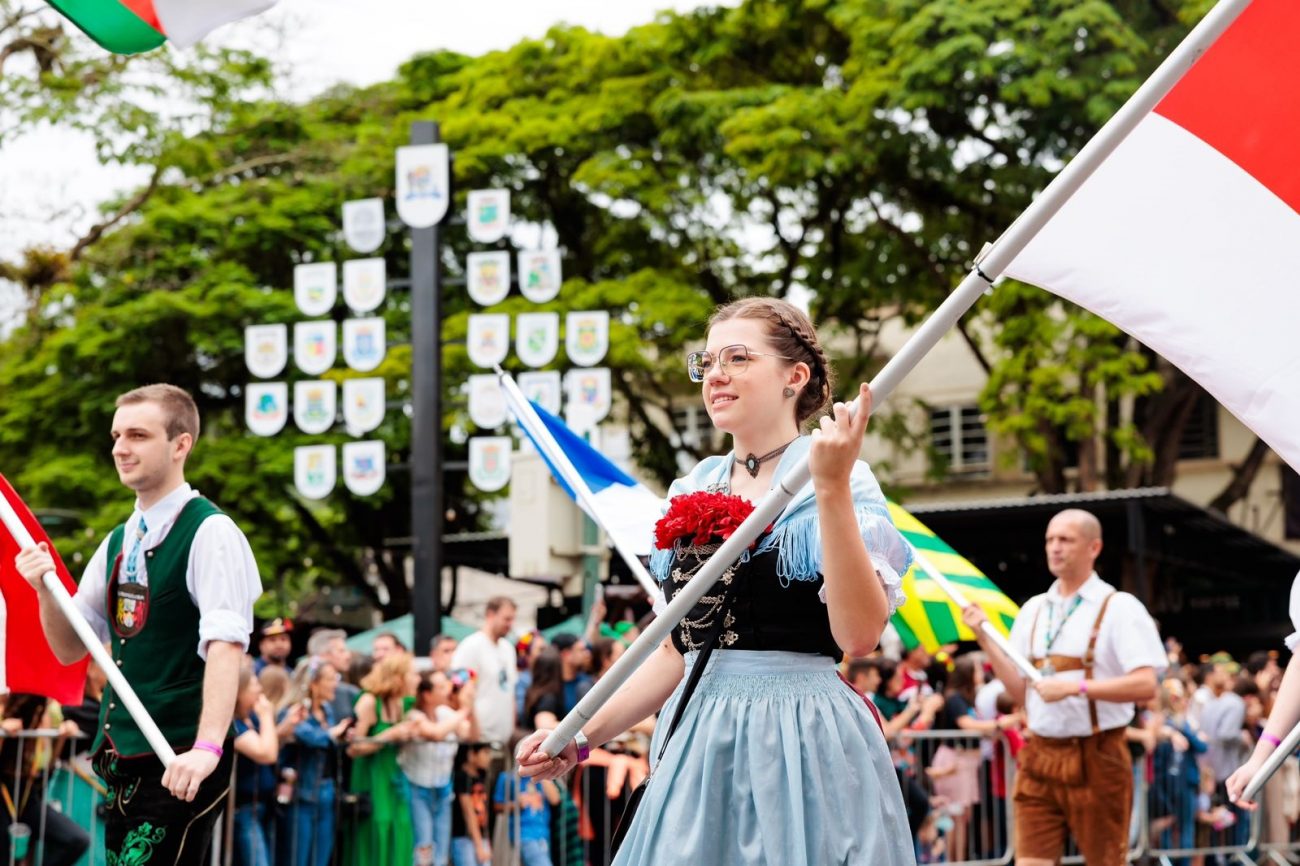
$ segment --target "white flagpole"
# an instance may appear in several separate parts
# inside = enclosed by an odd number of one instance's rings
[[[1300,724],[1297,724],[1268,757],[1248,783],[1238,800],[1257,802],[1258,796],[1264,786],[1287,758],[1293,755],[1300,746]]]
[[[166,768],[176,758],[175,753],[89,624],[77,609],[62,582],[53,570],[43,574],[42,581],[57,603],[59,608],[91,655],[104,672],[117,697],[128,711]],[[34,548],[36,543],[5,496],[0,495],[0,519],[17,543],[20,550]]]
[[[1221,0],[1007,230],[957,288],[921,326],[871,383],[873,401],[881,403],[980,297],[1097,168],[1170,91],[1182,76],[1247,7],[1251,0]],[[666,608],[542,743],[541,752],[555,756],[651,653],[769,523],[774,521],[792,497],[812,479],[806,458],[790,469],[780,485],[756,505],[755,510],[678,593]],[[851,413],[856,411],[856,401],[848,406]]]
[[[499,383],[519,423],[526,428],[534,442],[560,474],[590,515],[606,532],[611,542],[643,589],[654,599],[660,593],[657,585],[637,556],[626,548],[619,536],[607,529],[594,500],[594,494],[550,433],[512,377],[498,365],[495,369]]]
[[[982,625],[981,631],[994,642],[1007,657],[1026,677],[1035,682],[1042,680],[1042,674],[1023,655],[1016,651],[1007,639],[991,622],[985,621]],[[913,553],[914,561],[939,588],[952,599],[954,604],[963,609],[969,606],[970,602],[958,588],[943,575],[909,540],[908,544]]]

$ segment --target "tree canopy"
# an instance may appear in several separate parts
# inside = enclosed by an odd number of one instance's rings
[[[271,65],[243,53],[202,54],[188,66],[152,54],[152,87],[186,87],[193,114],[167,118],[129,85],[126,70],[60,33],[58,61],[33,48],[25,72],[10,72],[0,49],[0,114],[16,122],[101,123],[102,156],[152,168],[147,186],[105,206],[103,224],[71,250],[33,250],[0,272],[23,286],[30,303],[26,322],[0,345],[0,464],[33,504],[80,509],[88,532],[62,542],[82,557],[126,507],[107,455],[113,395],[147,381],[169,380],[197,394],[206,427],[189,474],[248,529],[266,580],[283,579],[292,590],[343,578],[380,598],[362,574],[376,572],[396,613],[408,605],[398,546],[409,524],[408,487],[400,470],[380,494],[307,503],[292,492],[292,448],[309,440],[289,430],[270,440],[251,436],[243,424],[243,327],[298,318],[289,290],[295,263],[345,258],[338,208],[346,199],[392,195],[394,148],[406,142],[410,121],[434,118],[453,150],[458,209],[471,188],[508,187],[519,219],[552,229],[564,254],[565,285],[548,310],[609,309],[612,319],[610,365],[642,467],[663,482],[675,475],[679,438],[661,420],[698,398],[682,381],[681,352],[698,341],[711,307],[734,297],[811,290],[813,317],[853,348],[834,360],[844,382],[867,376],[880,364],[877,335],[889,319],[919,320],[958,282],[983,243],[994,239],[1149,73],[1208,5],[1203,0],[748,0],[735,8],[668,13],[617,38],[567,26],[479,58],[438,51],[410,59],[392,81],[366,88],[339,87],[298,105],[265,94]],[[1106,475],[1095,448],[1080,448],[1080,483],[1121,486],[1169,476],[1169,432],[1197,392],[1187,379],[1107,324],[1036,290],[1009,283],[988,299],[961,332],[990,376],[983,403],[992,425],[1022,445],[1045,492],[1063,489],[1067,443],[1104,443]],[[444,291],[445,428],[469,426],[460,385],[472,370],[462,342],[472,304],[460,289]],[[381,370],[398,405],[407,394],[409,306],[397,291],[383,310],[393,346]],[[447,473],[452,529],[478,527],[482,504],[460,473]],[[399,466],[408,460],[410,423],[394,409],[378,434]],[[407,274],[406,235],[392,231],[382,251],[392,277]],[[445,269],[456,276],[471,246],[462,231],[448,230]],[[12,33],[22,32],[14,0],[0,0]],[[499,311],[540,309],[513,295]]]

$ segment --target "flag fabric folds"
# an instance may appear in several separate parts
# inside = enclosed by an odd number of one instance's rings
[[[100,45],[110,51],[119,54],[135,54],[154,49],[169,40],[182,48],[193,44],[218,27],[262,12],[274,5],[277,0],[50,0],[51,5]]]
[[[1010,264],[1004,274],[1046,289],[1084,307],[1125,330],[1187,373],[1294,467],[1300,468],[1300,344],[1294,332],[1300,317],[1300,295],[1292,253],[1300,247],[1300,107],[1293,84],[1300,79],[1300,4],[1290,0],[1254,0]]]
[[[61,704],[75,706],[82,702],[88,658],[70,666],[62,665],[54,655],[42,631],[36,593],[16,569],[14,560],[19,551],[18,543],[0,523],[0,589],[6,609],[4,640],[5,675],[9,692],[43,695]],[[34,516],[4,477],[0,474],[0,495],[8,501],[34,540],[49,543],[48,537]],[[60,579],[71,594],[75,594],[77,587],[54,547],[49,544]]]
[[[617,545],[637,556],[648,556],[651,551],[654,525],[662,514],[663,500],[618,467],[574,432],[560,419],[545,410],[535,402],[528,402],[592,493],[593,504],[601,511],[599,516],[588,513],[612,536],[617,536]],[[521,427],[535,446],[566,493],[586,511],[586,506],[565,481],[563,475],[551,461],[528,425],[521,423]],[[505,391],[513,413],[519,418],[513,395]]]
[[[894,614],[891,621],[907,648],[921,644],[932,653],[945,644],[974,640],[976,635],[962,622],[960,609],[935,581],[928,577],[924,567],[927,563],[949,581],[957,586],[968,601],[979,605],[996,628],[1008,635],[1020,608],[976,567],[944,542],[932,531],[899,505],[891,502],[887,505],[896,527],[913,549],[915,562],[903,578],[903,587],[907,600]]]

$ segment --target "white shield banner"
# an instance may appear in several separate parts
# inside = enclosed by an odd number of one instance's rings
[[[471,482],[481,490],[489,492],[500,490],[508,483],[511,473],[511,452],[513,441],[508,435],[497,437],[474,437],[469,440],[468,471]]]
[[[502,239],[508,232],[510,221],[510,190],[494,189],[492,190],[473,190],[468,195],[467,231],[471,239],[480,243],[494,243]]]
[[[252,383],[246,386],[246,423],[251,432],[259,436],[272,436],[281,431],[286,423],[288,415],[288,388],[286,383],[280,382],[271,383]]]
[[[555,298],[559,291],[562,280],[560,251],[556,250],[535,250],[533,251],[521,251],[518,256],[519,282],[521,293],[529,300],[535,303],[545,303]]]
[[[295,422],[299,429],[308,434],[318,434],[329,430],[335,423],[337,412],[336,402],[337,394],[336,383],[332,381],[314,380],[294,383],[293,413]]]
[[[612,403],[612,382],[609,368],[571,369],[565,376],[565,391],[567,395],[566,418],[574,418],[586,422],[583,426],[589,426],[602,420],[609,414]]]
[[[510,269],[510,256],[509,252],[470,253],[466,260],[467,290],[472,300],[482,306],[489,306],[499,303],[505,299],[509,293],[511,276]]]
[[[346,202],[342,208],[344,239],[352,250],[363,254],[374,252],[382,245],[386,230],[383,203],[380,197]]]
[[[396,154],[396,202],[398,214],[407,225],[416,228],[428,228],[440,222],[447,212],[450,195],[449,151],[445,144],[398,147]]]
[[[334,365],[337,354],[337,325],[332,321],[321,321],[299,322],[294,324],[294,356],[296,365],[304,372],[310,375],[319,375],[330,369]]]
[[[497,377],[491,374],[469,376],[468,410],[471,420],[477,427],[485,429],[496,429],[507,421],[507,408],[504,396]]]
[[[558,348],[559,326],[559,314],[551,312],[523,313],[518,316],[516,322],[516,352],[521,361],[527,365],[535,368],[545,366],[555,358]]]
[[[344,422],[349,435],[359,436],[374,430],[383,422],[386,414],[385,380],[381,378],[345,379],[342,388],[343,412]]]
[[[382,258],[369,258],[345,261],[343,265],[343,294],[345,302],[350,309],[358,313],[365,313],[375,310],[384,300],[386,288],[386,261]]]
[[[294,270],[294,287],[296,304],[303,314],[310,316],[323,316],[331,311],[337,299],[337,268],[335,262],[324,262],[311,264],[297,265]]]
[[[271,378],[280,374],[287,364],[288,347],[287,326],[283,324],[271,324],[245,327],[245,360],[250,373],[260,378]]]
[[[383,485],[386,473],[385,460],[385,447],[383,441],[346,442],[342,448],[343,476],[346,487],[353,493],[360,496],[368,496],[378,491]]]
[[[467,349],[470,359],[475,365],[484,368],[490,368],[504,360],[508,352],[510,317],[505,314],[473,314],[468,317]]]
[[[343,322],[343,354],[348,367],[361,372],[373,371],[384,359],[386,352],[386,342],[385,319],[377,317],[360,319],[348,319]]]
[[[603,360],[608,350],[609,330],[609,313],[605,311],[569,312],[566,318],[566,350],[569,360],[578,366],[591,367]]]
[[[336,483],[336,449],[334,445],[318,445],[294,448],[294,471],[295,485],[300,494],[306,498],[316,500],[325,498],[334,488]]]
[[[521,391],[527,399],[537,404],[554,416],[560,416],[562,409],[562,398],[561,375],[559,371],[521,372],[517,380]]]

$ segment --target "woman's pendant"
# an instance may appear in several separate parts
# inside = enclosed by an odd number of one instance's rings
[[[743,465],[752,478],[756,478],[760,468],[761,460],[751,453],[745,459]]]

